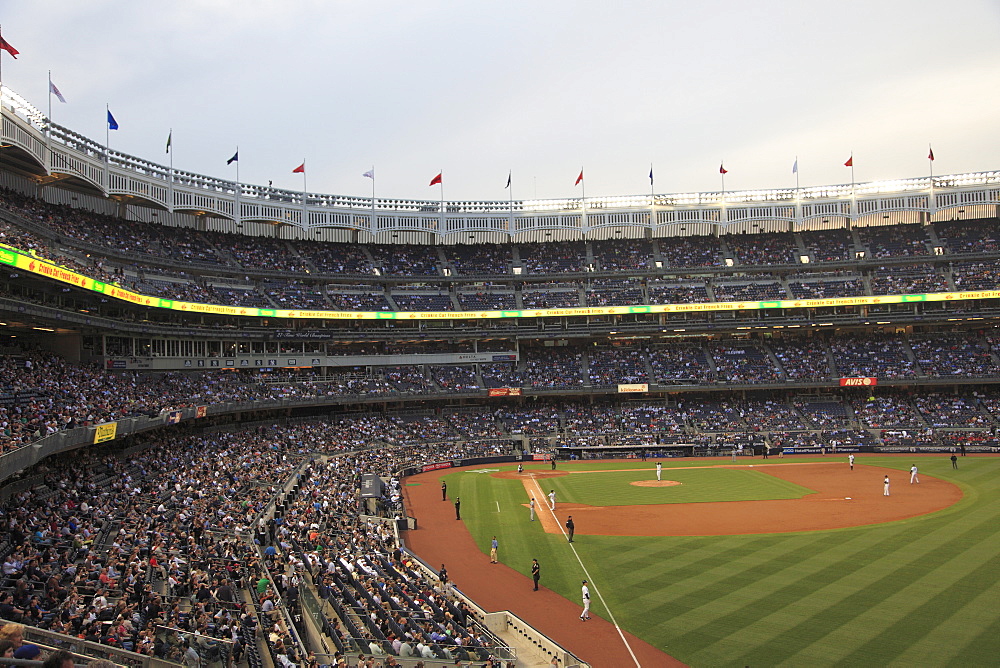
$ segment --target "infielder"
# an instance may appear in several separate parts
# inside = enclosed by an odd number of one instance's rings
[[[581,621],[585,621],[590,619],[590,615],[589,613],[591,600],[588,586],[586,580],[583,580],[581,589],[583,606],[583,610],[580,616]]]
[[[849,455],[849,460],[850,470],[854,471],[853,470],[855,457],[853,453]]]
[[[548,495],[550,508],[551,512],[555,510],[556,498],[556,494],[553,488]]]
[[[884,487],[883,496],[890,496],[890,483],[889,476],[885,474],[884,483]]]
[[[910,468],[910,482],[911,484],[915,483],[919,484],[918,470],[915,464]]]
[[[534,497],[532,497],[529,504],[530,512],[530,520],[533,521],[535,520],[535,501]]]

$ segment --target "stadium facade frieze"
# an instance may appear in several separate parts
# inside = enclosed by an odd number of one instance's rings
[[[504,239],[541,240],[544,235],[559,235],[562,239],[613,238],[616,230],[628,230],[624,236],[671,235],[684,228],[687,234],[823,229],[832,225],[882,225],[887,216],[898,222],[932,222],[946,219],[959,208],[1000,205],[1000,171],[797,188],[536,200],[478,201],[442,201],[359,197],[304,192],[242,183],[196,174],[109,149],[106,145],[56,124],[18,93],[5,87],[0,90],[3,121],[0,140],[16,153],[27,174],[46,181],[71,179],[99,195],[137,203],[167,212],[216,219],[218,230],[236,232],[245,225],[277,225],[304,239],[323,229],[339,233],[342,241],[391,241],[393,237],[413,243],[431,240],[491,242]]]

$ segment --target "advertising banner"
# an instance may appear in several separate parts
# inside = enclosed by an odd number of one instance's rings
[[[847,386],[850,387],[868,387],[877,385],[877,377],[852,377],[850,378],[840,378],[840,386],[843,387]]]
[[[115,439],[117,431],[117,421],[96,426],[95,430],[93,443],[95,444]]]

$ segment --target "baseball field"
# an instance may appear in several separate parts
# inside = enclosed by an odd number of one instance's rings
[[[430,562],[445,561],[457,585],[489,609],[511,609],[594,666],[667,665],[674,659],[693,666],[996,665],[1000,641],[1000,457],[962,457],[955,470],[946,455],[929,456],[859,456],[852,472],[844,456],[767,460],[663,460],[662,480],[656,481],[655,461],[560,462],[554,473],[546,462],[526,464],[522,474],[512,464],[438,471],[407,479],[407,501],[421,528],[408,534],[408,543]],[[592,613],[606,621],[579,622],[580,584],[587,578],[593,596]],[[595,637],[603,644],[648,643],[644,653],[630,647],[613,660],[597,650]],[[529,573],[532,558],[541,563],[543,592],[533,593]],[[497,536],[500,565],[489,564],[490,540]],[[565,523],[571,514],[576,525],[574,543],[567,543]],[[918,465],[920,483],[910,484],[909,467]],[[448,482],[448,501],[441,501],[440,480]],[[461,497],[461,521],[455,520],[454,498]],[[547,494],[556,492],[556,511],[549,511]],[[883,478],[891,477],[891,495],[884,496]],[[536,521],[529,519],[531,497],[536,499]]]

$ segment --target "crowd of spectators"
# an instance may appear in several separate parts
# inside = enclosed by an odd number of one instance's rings
[[[751,235],[725,235],[724,240],[735,256],[735,260],[742,265],[782,265],[797,264],[799,260],[799,252],[793,236],[786,234],[767,233]]]
[[[496,362],[473,365],[396,365],[338,369],[328,375],[321,369],[264,371],[253,369],[225,372],[144,372],[109,370],[93,364],[75,364],[46,352],[13,350],[0,357],[0,452],[6,452],[64,430],[132,417],[158,417],[167,411],[203,404],[267,402],[360,396],[403,396],[474,392],[496,387],[571,390],[583,387],[608,388],[619,384],[648,383],[663,385],[778,384],[785,382],[823,382],[836,377],[873,377],[879,379],[992,377],[1000,371],[997,352],[998,339],[967,332],[906,337],[887,335],[841,335],[825,339],[773,339],[768,342],[718,341],[701,344],[680,342],[647,347],[575,346],[522,348],[520,362]],[[435,352],[432,344],[404,347],[362,344],[349,354],[388,355]]]
[[[329,292],[298,278],[311,272],[381,276],[443,276],[450,265],[462,276],[509,274],[516,264],[532,275],[587,271],[634,271],[688,269],[720,266],[727,251],[736,256],[736,267],[787,264],[799,253],[796,233],[816,263],[852,259],[851,253],[865,253],[867,258],[927,257],[929,243],[938,243],[920,226],[859,228],[857,245],[848,230],[713,237],[670,237],[653,240],[568,241],[505,247],[490,245],[443,247],[408,245],[353,244],[252,237],[120,219],[60,205],[50,205],[8,190],[1,192],[0,204],[17,216],[45,228],[50,236],[4,221],[0,226],[0,241],[44,256],[70,269],[148,295],[177,300],[263,308],[448,311],[459,307],[470,310],[511,310],[520,302],[528,309],[719,301],[756,301],[795,298],[827,298],[871,294],[901,294],[996,288],[1000,279],[993,262],[951,260],[951,280],[945,265],[876,267],[859,276],[814,280],[793,275],[780,278],[764,275],[735,281],[713,280],[714,298],[705,288],[704,277],[665,276],[643,280],[622,278],[617,286],[593,283],[582,294],[570,284],[551,286],[507,284],[473,292],[457,284],[449,289],[432,285],[440,294],[421,296],[398,290],[390,303],[371,285],[357,291],[331,284]],[[940,227],[960,252],[989,252],[990,242],[972,243],[971,224],[954,224]],[[224,287],[218,276],[205,275],[220,267],[248,273],[242,286]],[[297,278],[265,281],[248,275],[261,270],[286,272]],[[160,258],[158,265],[145,262],[134,254]],[[94,245],[109,249],[104,257],[94,254]]]

